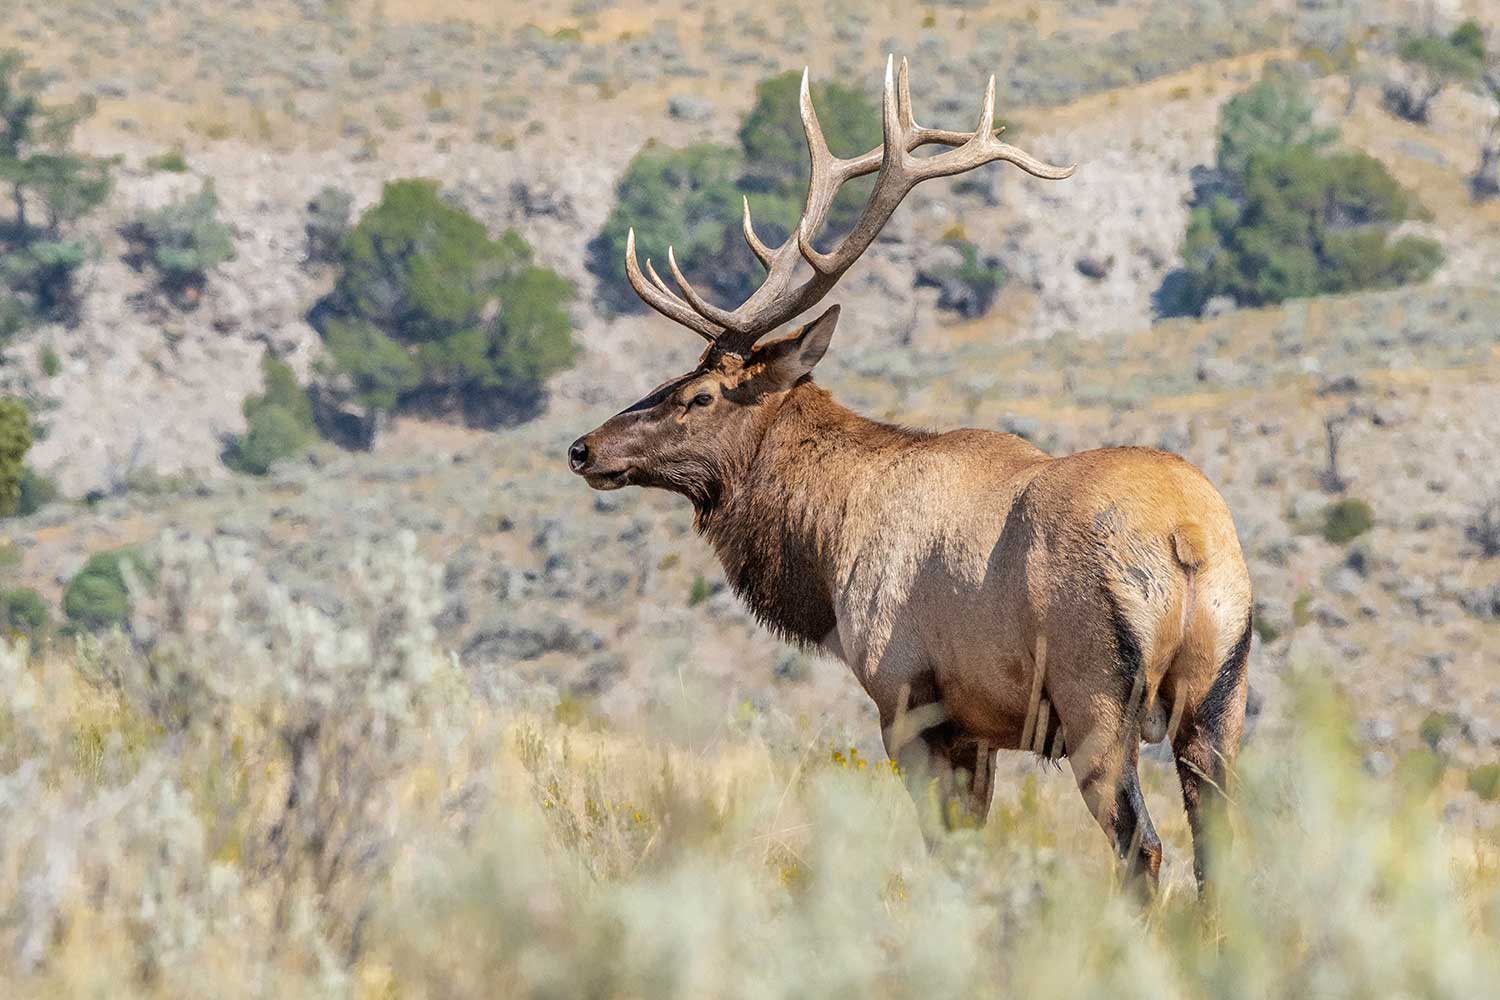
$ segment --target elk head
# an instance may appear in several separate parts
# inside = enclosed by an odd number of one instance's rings
[[[1010,162],[1038,178],[1063,179],[1075,168],[1051,166],[1000,140],[993,123],[995,79],[990,77],[976,131],[960,132],[922,127],[914,121],[905,59],[896,74],[888,58],[882,100],[883,143],[857,158],[836,158],[828,148],[811,101],[806,69],[801,82],[800,111],[811,159],[811,177],[799,226],[779,247],[771,248],[756,235],[746,198],[741,221],[745,240],[768,273],[762,285],[732,312],[708,302],[684,276],[670,247],[667,262],[681,294],[670,289],[647,258],[644,274],[637,260],[633,230],[627,236],[626,269],[631,286],[649,306],[709,342],[695,369],[667,382],[571,445],[569,465],[595,489],[614,489],[626,485],[656,486],[685,494],[702,509],[726,480],[752,463],[758,438],[787,392],[807,377],[826,350],[839,314],[837,305],[788,336],[761,344],[761,337],[816,305],[874,240],[908,191],[924,180],[961,173],[995,161]],[[812,243],[843,183],[879,171],[876,184],[851,232],[830,252],[819,251]],[[933,156],[914,156],[914,150],[927,145],[955,147]],[[812,271],[798,285],[792,283],[804,262]]]

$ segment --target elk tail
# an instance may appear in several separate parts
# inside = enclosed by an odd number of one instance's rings
[[[1196,610],[1197,574],[1205,564],[1208,548],[1202,526],[1194,522],[1187,522],[1173,529],[1169,536],[1173,555],[1180,566],[1185,578],[1179,614],[1178,634],[1183,642],[1187,640]],[[1141,718],[1141,738],[1148,743],[1157,743],[1167,738],[1178,720],[1169,718],[1169,710],[1177,706],[1169,706],[1159,698],[1153,698]]]
[[[1207,548],[1202,527],[1196,523],[1190,522],[1174,528],[1171,534],[1174,555],[1191,579],[1194,573],[1204,565]]]

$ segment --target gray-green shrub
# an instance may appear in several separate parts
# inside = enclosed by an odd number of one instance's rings
[[[63,612],[70,625],[80,630],[94,632],[128,624],[132,604],[128,574],[133,574],[138,579],[149,580],[150,573],[146,562],[136,549],[126,548],[95,553],[66,585],[63,596]]]
[[[132,245],[134,260],[155,270],[161,289],[179,305],[188,306],[196,303],[210,271],[234,256],[233,231],[218,218],[218,197],[211,181],[206,181],[195,194],[177,199],[161,208],[144,212],[125,227],[125,235]]]
[[[24,459],[34,440],[26,406],[18,399],[0,396],[0,517],[16,514],[20,504],[25,467]]]
[[[1476,82],[1482,74],[1486,59],[1485,42],[1482,28],[1477,21],[1471,19],[1464,22],[1448,35],[1414,34],[1402,40],[1397,51],[1407,70],[1406,76],[1388,81],[1384,93],[1385,105],[1393,113],[1412,122],[1427,123],[1432,103],[1448,86]]]
[[[338,262],[343,241],[349,231],[353,201],[352,195],[340,188],[330,185],[322,188],[308,204],[305,228],[308,262],[316,264],[331,264]]]
[[[50,610],[44,598],[31,588],[22,587],[8,590],[0,590],[0,633],[18,634],[24,636],[34,644],[45,634],[50,625]]]
[[[1374,512],[1368,502],[1357,498],[1346,498],[1329,505],[1325,510],[1322,534],[1327,541],[1334,544],[1344,544],[1370,530],[1374,524]]]
[[[246,432],[231,443],[225,454],[225,461],[232,469],[254,475],[265,475],[273,463],[300,454],[315,438],[316,432],[311,401],[290,367],[267,351],[262,357],[263,393],[246,398],[242,408],[247,424]]]

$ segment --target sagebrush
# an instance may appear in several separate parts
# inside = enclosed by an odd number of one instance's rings
[[[0,647],[0,941],[6,995],[623,996],[1131,996],[1484,995],[1500,973],[1500,836],[1493,827],[1445,827],[1433,785],[1464,780],[1424,764],[1379,781],[1363,772],[1352,720],[1322,683],[1296,678],[1296,722],[1251,740],[1238,777],[1234,844],[1217,899],[1200,906],[1183,863],[1169,871],[1161,897],[1145,908],[1117,890],[1108,852],[1065,778],[1018,762],[1002,780],[989,828],[952,835],[931,856],[923,850],[901,781],[886,765],[824,742],[821,731],[729,720],[710,745],[562,724],[545,693],[502,699],[434,642],[439,581],[408,535],[355,557],[337,619],[299,603],[232,540],[169,539],[154,557],[155,583],[137,588],[130,630],[33,657],[21,643]],[[1165,769],[1147,768],[1147,796],[1168,795]],[[1161,832],[1180,847],[1187,831],[1174,809]]]

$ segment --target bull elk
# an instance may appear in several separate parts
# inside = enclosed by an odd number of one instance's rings
[[[733,312],[710,303],[686,280],[670,248],[666,259],[679,292],[637,259],[633,233],[627,239],[626,270],[633,288],[652,308],[708,341],[697,364],[571,444],[569,466],[596,490],[644,485],[680,493],[694,504],[696,528],[715,549],[730,583],[760,620],[782,637],[842,659],[878,707],[886,749],[904,774],[929,839],[960,810],[981,823],[989,809],[996,750],[1017,749],[1068,759],[1082,795],[1133,879],[1155,888],[1163,850],[1144,805],[1137,771],[1141,742],[1170,738],[1194,840],[1194,870],[1202,887],[1206,862],[1204,818],[1223,803],[1227,771],[1240,743],[1246,699],[1252,596],[1231,513],[1201,472],[1177,455],[1141,448],[1108,448],[1053,458],[1019,437],[977,428],[934,433],[877,423],[844,408],[810,378],[840,317],[837,304],[790,334],[762,343],[762,336],[817,304],[868,247],[914,185],[1002,160],[1040,178],[1059,180],[1072,174],[998,140],[992,76],[975,132],[952,132],[914,123],[905,60],[895,78],[887,63],[882,104],[883,145],[858,157],[836,158],[826,144],[803,75],[799,107],[811,157],[811,179],[798,229],[774,249],[758,238],[745,202],[743,235],[767,272],[764,283]],[[812,243],[842,183],[878,171],[875,187],[851,232],[828,253]],[[919,157],[913,151],[928,144],[954,148]]]

